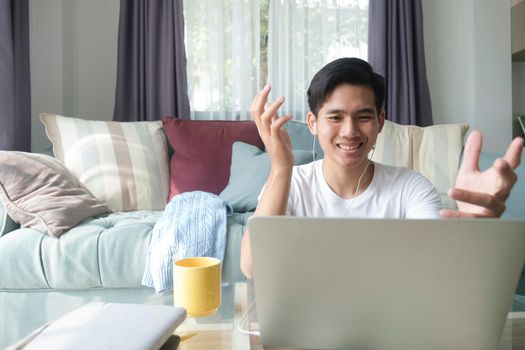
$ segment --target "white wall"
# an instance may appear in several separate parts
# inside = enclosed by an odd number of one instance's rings
[[[434,123],[438,124],[462,122],[473,123],[474,92],[472,88],[474,77],[474,60],[473,25],[474,21],[473,16],[472,1],[443,0],[439,1],[429,0],[423,0],[423,5],[425,52],[426,65],[432,104]]]
[[[512,139],[512,93],[511,70],[510,25],[510,0],[423,0],[423,7],[425,38],[425,53],[434,120],[435,124],[467,122],[474,129],[480,129],[484,134],[484,150],[491,152],[502,152]]]
[[[475,56],[475,114],[476,128],[481,130],[485,135],[486,150],[501,152],[505,151],[512,139],[512,126],[513,122],[512,107],[512,67],[510,5],[509,0],[474,0]]]
[[[39,113],[46,112],[97,120],[111,120],[113,115],[116,75],[117,43],[119,0],[29,0],[30,20],[31,80],[32,110],[32,150],[37,151],[42,150],[50,146],[38,117]]]

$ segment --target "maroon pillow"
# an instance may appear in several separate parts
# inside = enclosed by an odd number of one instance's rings
[[[259,136],[255,123],[251,121],[213,121],[181,120],[168,117],[163,119],[163,125],[169,141],[174,151],[171,161],[170,186],[169,201],[175,195],[185,192],[199,190],[219,194],[227,186],[230,174],[230,170],[232,150],[232,144],[236,141],[241,141],[264,149],[264,145]]]

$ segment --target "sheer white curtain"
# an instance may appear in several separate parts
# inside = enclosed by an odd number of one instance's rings
[[[287,99],[281,110],[282,114],[293,113],[295,120],[304,120],[309,110],[306,100],[306,93],[310,80],[317,71],[330,61],[342,57],[358,57],[366,60],[368,48],[368,0],[270,0],[269,14],[268,43],[268,81],[272,86],[272,99],[282,95]]]
[[[191,119],[251,119],[249,111],[252,99],[260,88],[260,0],[242,0],[227,1],[221,0],[184,0],[185,38],[187,62],[188,88],[191,110]]]

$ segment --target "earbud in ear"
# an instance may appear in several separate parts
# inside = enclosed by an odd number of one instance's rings
[[[317,123],[315,123],[313,127],[313,131],[314,135],[317,135],[318,131],[317,127]]]

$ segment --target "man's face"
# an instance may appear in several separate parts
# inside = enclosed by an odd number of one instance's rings
[[[349,169],[359,169],[366,166],[367,155],[375,143],[377,136],[384,124],[384,113],[376,111],[374,93],[370,87],[357,85],[341,84],[329,96],[319,111],[316,121],[318,138],[325,155],[325,160],[329,161],[330,165],[337,165]]]

